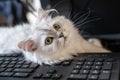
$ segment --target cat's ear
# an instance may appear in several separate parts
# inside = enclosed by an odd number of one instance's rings
[[[38,15],[40,20],[43,19],[47,19],[47,18],[52,16],[52,12],[54,12],[58,14],[58,11],[56,9],[44,10],[41,8],[39,8],[38,11]]]
[[[40,21],[41,19],[45,19],[49,16],[48,15],[45,10],[44,10],[41,8],[38,9],[38,14]]]

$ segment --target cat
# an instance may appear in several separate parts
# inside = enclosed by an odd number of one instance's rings
[[[22,52],[25,57],[26,60],[34,62],[39,64],[42,65],[43,63],[51,65],[52,64],[57,63],[61,61],[73,58],[73,55],[78,55],[78,53],[85,53],[94,52],[92,53],[99,52],[110,52],[110,51],[103,48],[95,45],[86,41],[79,33],[77,29],[74,25],[73,22],[63,16],[59,16],[59,15],[55,17],[50,17],[52,16],[48,14],[52,11],[56,11],[54,9],[48,10],[44,10],[41,8],[39,8],[38,13],[38,18],[35,24],[33,25],[28,24],[20,25],[19,25],[15,27],[4,28],[0,28],[0,37],[2,37],[0,40],[0,54],[6,53],[6,54],[11,52],[12,54],[12,51],[17,52],[15,53]]]

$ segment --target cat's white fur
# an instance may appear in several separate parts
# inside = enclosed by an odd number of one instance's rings
[[[42,10],[44,9],[39,9],[39,17],[37,22],[35,23],[37,24],[31,25],[27,24],[21,25],[15,27],[7,28],[0,28],[0,38],[1,36],[0,43],[0,53],[8,53],[12,51],[18,52],[22,51],[24,55],[27,60],[35,62],[40,64],[44,63],[48,64],[52,64],[63,60],[72,58],[72,55],[77,55],[77,53],[95,52],[109,52],[109,51],[105,49],[94,45],[88,42],[81,36],[76,28],[75,28],[73,23],[68,19],[67,19],[63,16],[58,16],[54,18],[50,18],[52,17],[47,14],[49,14],[49,10],[47,11]],[[31,51],[24,50],[19,48],[18,45],[20,42],[21,41],[25,40],[23,41],[31,40],[37,45],[37,49],[36,50],[31,52]],[[53,43],[49,45],[45,45],[45,40],[47,36],[52,37],[50,36],[54,37]],[[57,31],[53,28],[53,24],[55,24],[55,23],[59,24],[61,28]],[[63,37],[58,37],[62,34],[61,33],[65,36]]]

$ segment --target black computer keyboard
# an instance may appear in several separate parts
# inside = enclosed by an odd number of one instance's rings
[[[45,64],[41,66],[35,63],[30,62],[26,61],[25,61],[24,57],[20,54],[4,55],[0,55],[0,80],[120,80],[119,78],[120,62],[120,57],[117,53],[115,54],[99,54],[95,53],[97,54],[81,54],[73,59],[71,60],[66,60],[62,62],[52,65],[47,65]]]

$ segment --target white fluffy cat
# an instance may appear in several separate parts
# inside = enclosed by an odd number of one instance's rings
[[[37,24],[31,25],[27,24],[21,25],[14,27],[4,28],[6,27],[0,28],[0,38],[1,36],[0,43],[0,54],[9,53],[12,51],[19,52],[21,52],[22,51],[26,59],[26,60],[35,62],[40,64],[44,63],[48,64],[52,64],[60,61],[72,58],[72,55],[77,55],[77,53],[100,52],[109,52],[109,51],[105,49],[94,45],[88,42],[79,34],[77,29],[75,28],[73,22],[68,19],[67,19],[63,16],[57,16],[53,18],[50,18],[52,17],[48,15],[51,10],[44,11],[44,10],[40,8],[38,12],[38,19],[36,23]]]

